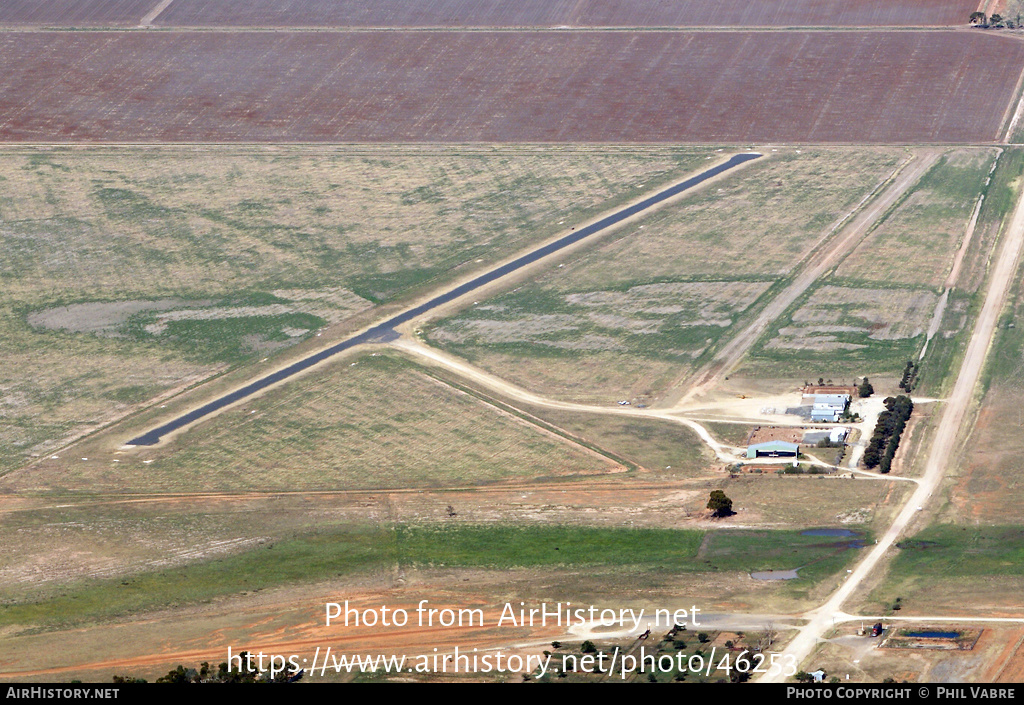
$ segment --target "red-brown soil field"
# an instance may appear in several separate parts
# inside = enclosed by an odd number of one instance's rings
[[[0,5],[0,26],[38,25],[47,26],[109,26],[138,25],[145,13],[157,5],[157,0],[1,0]]]
[[[370,27],[568,27],[845,26],[967,25],[970,13],[978,8],[979,0],[676,0],[668,2],[623,0],[387,0],[248,0],[175,0],[155,21],[159,26]]]
[[[1002,34],[950,30],[922,32],[357,32],[16,32],[0,33],[0,141],[170,142],[494,142],[747,143],[771,141],[841,143],[977,142],[995,140],[1024,62],[1024,43]]]

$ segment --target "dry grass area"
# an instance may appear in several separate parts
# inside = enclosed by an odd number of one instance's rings
[[[732,325],[737,314],[749,308],[768,287],[768,282],[733,282],[684,282],[640,285],[621,291],[599,291],[562,295],[558,301],[530,303],[545,305],[552,313],[541,314],[525,310],[512,296],[510,305],[499,301],[475,307],[458,320],[433,330],[430,337],[438,343],[452,345],[502,345],[526,343],[570,351],[607,350],[626,350],[627,346],[615,337],[664,335],[671,328],[727,328]],[[702,349],[678,350],[679,354],[699,355]]]
[[[488,482],[605,473],[618,469],[618,464],[427,376],[414,367],[388,357],[364,356],[353,361],[345,360],[221,414],[189,431],[187,442],[126,453],[111,452],[102,439],[76,446],[74,454],[40,460],[35,466],[9,475],[3,483],[8,487],[130,492],[394,488],[472,485]]]
[[[38,456],[44,456],[69,439],[78,437],[126,414],[141,404],[205,378],[223,369],[224,365],[189,362],[147,346],[128,344],[118,341],[74,340],[53,341],[22,331],[15,331],[0,344],[0,354],[4,362],[0,377],[0,472],[13,469]],[[0,322],[0,331],[11,331],[10,320]]]
[[[603,414],[583,414],[545,408],[531,409],[532,413],[572,435],[582,438],[628,462],[636,464],[641,473],[637,479],[644,480],[656,479],[661,480],[699,477],[718,473],[716,459],[708,448],[692,430],[681,424],[659,419],[626,418]]]
[[[961,574],[944,576],[935,575],[889,578],[875,586],[871,594],[851,603],[849,607],[871,614],[881,613],[897,596],[903,598],[900,616],[957,615],[977,617],[1020,617],[1020,595],[1024,587],[1024,578],[1018,575],[976,575],[966,576]]]
[[[769,282],[720,281],[716,282],[680,282],[634,286],[621,291],[596,291],[580,293],[557,293],[538,285],[527,286],[469,309],[429,329],[428,340],[500,374],[510,381],[532,389],[542,389],[548,394],[598,402],[614,399],[649,400],[683,368],[693,364],[769,287]]]
[[[885,526],[900,507],[906,492],[905,483],[866,481],[807,475],[780,476],[772,474],[745,475],[730,480],[723,487],[738,514],[734,519],[737,524],[785,527],[841,526],[852,530],[863,529],[879,529]]]
[[[950,504],[947,508],[949,515],[959,521],[990,523],[1023,523],[1024,519],[1021,510],[1024,494],[1024,443],[1021,432],[1024,427],[1024,412],[1021,408],[1021,388],[1018,377],[1018,384],[1003,388],[993,387],[986,397],[978,416],[974,431],[964,450],[959,468],[949,473]]]
[[[950,271],[956,251],[963,238],[979,196],[984,191],[986,179],[998,152],[995,148],[960,148],[946,153],[939,162],[885,220],[837,269],[836,276],[858,280],[882,282],[889,286],[918,286],[933,289],[941,287]]]
[[[723,182],[682,199],[677,205],[646,216],[627,231],[549,278],[550,286],[561,291],[585,292],[642,281],[714,280],[739,278],[770,279],[789,273],[829,229],[859,203],[908,155],[904,149],[890,148],[805,149],[780,148]]]
[[[0,156],[3,191],[0,203],[6,257],[0,269],[8,283],[4,291],[33,305],[42,300],[120,299],[128,291],[134,295],[225,294],[275,284],[275,288],[347,287],[369,298],[393,299],[409,286],[480,258],[495,259],[647,191],[702,163],[701,150],[559,148],[547,150],[484,148],[221,148],[153,148],[121,149],[4,149]],[[38,279],[59,283],[51,292],[39,292]]]
[[[789,275],[800,261],[893,170],[905,154],[901,149],[851,149],[779,150],[736,175],[640,219],[531,282],[430,327],[429,340],[529,389],[564,398],[594,402],[624,399],[644,401],[655,398],[683,372],[704,358],[771,286],[772,282]]]
[[[745,442],[750,445],[772,441],[783,441],[797,444],[802,443],[805,432],[803,428],[769,427],[755,427]]]
[[[72,500],[55,506],[52,501],[34,500],[17,509],[6,507],[0,518],[0,594],[6,599],[29,596],[41,597],[68,583],[86,578],[109,578],[174,567],[250,550],[313,526],[347,521],[376,521],[386,515],[386,505],[378,500],[309,496],[226,495],[113,501]]]
[[[1016,200],[1022,156],[1014,150],[1004,150],[989,188],[985,185],[997,154],[994,148],[950,149],[835,271],[794,305],[763,335],[738,373],[788,377],[821,374],[843,379],[865,374],[881,380],[899,376],[907,360],[917,359],[937,308],[938,298],[957,258],[961,260],[954,288],[928,349],[917,391],[941,397],[952,365],[960,353],[974,303],[972,297],[986,271],[996,236]],[[962,253],[965,235],[980,193],[986,196],[973,236]]]
[[[1024,423],[1021,398],[1024,393],[1024,294],[1018,284],[1013,300],[1006,308],[990,352],[985,381],[988,387],[977,416],[972,432],[955,464],[951,464],[946,485],[950,501],[945,510],[944,520],[974,524],[1024,524],[1021,507],[1024,502],[1024,437],[1021,433]]]
[[[816,289],[805,303],[791,313],[788,324],[778,329],[776,335],[764,345],[766,350],[790,350],[829,353],[837,351],[867,349],[873,342],[886,343],[917,338],[926,332],[938,298],[933,292],[902,289],[857,289],[825,285]]]
[[[704,164],[703,150],[627,149],[358,148],[22,148],[0,149],[0,356],[6,362],[0,380],[0,473],[129,411],[165,391],[180,388],[220,370],[309,337],[314,328],[349,317],[374,302],[396,300],[492,262]]]

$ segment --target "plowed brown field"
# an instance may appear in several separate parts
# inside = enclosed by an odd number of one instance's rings
[[[156,5],[157,0],[3,0],[0,4],[0,26],[36,25],[51,26],[108,26],[137,25],[147,11]]]
[[[160,16],[156,24],[168,26],[403,27],[554,27],[561,26],[584,27],[810,26],[966,25],[970,13],[978,8],[978,0],[697,0],[662,2],[638,2],[627,0],[410,0],[290,0],[175,0]]]
[[[0,34],[0,141],[128,141],[557,142],[734,142],[782,141],[860,143],[971,142],[995,140],[1024,62],[1024,43],[995,33],[943,32],[646,32],[488,32],[220,33],[198,32],[21,32]]]

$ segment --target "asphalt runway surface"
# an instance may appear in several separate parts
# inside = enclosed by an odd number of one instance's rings
[[[198,408],[129,441],[128,446],[150,446],[158,444],[163,436],[178,430],[220,410],[225,407],[255,394],[270,386],[298,374],[319,363],[361,344],[388,342],[400,337],[394,328],[416,318],[431,310],[487,285],[539,260],[614,226],[626,219],[645,211],[722,173],[761,156],[759,153],[749,152],[735,155],[726,161],[665,189],[637,203],[626,207],[501,266],[495,268],[418,306],[406,310],[361,333],[351,337],[216,399]]]

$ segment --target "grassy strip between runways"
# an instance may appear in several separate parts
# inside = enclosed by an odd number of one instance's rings
[[[565,526],[440,525],[397,527],[340,527],[266,544],[240,554],[196,564],[117,579],[92,580],[75,583],[46,598],[32,602],[9,601],[0,606],[0,625],[67,625],[140,612],[144,610],[200,603],[237,593],[389,569],[398,564],[409,567],[483,568],[488,569],[610,567],[634,572],[685,573],[804,568],[801,578],[815,580],[839,569],[856,554],[846,550],[850,539],[803,536],[797,531],[718,531],[701,551],[706,532],[697,530],[605,528]]]

